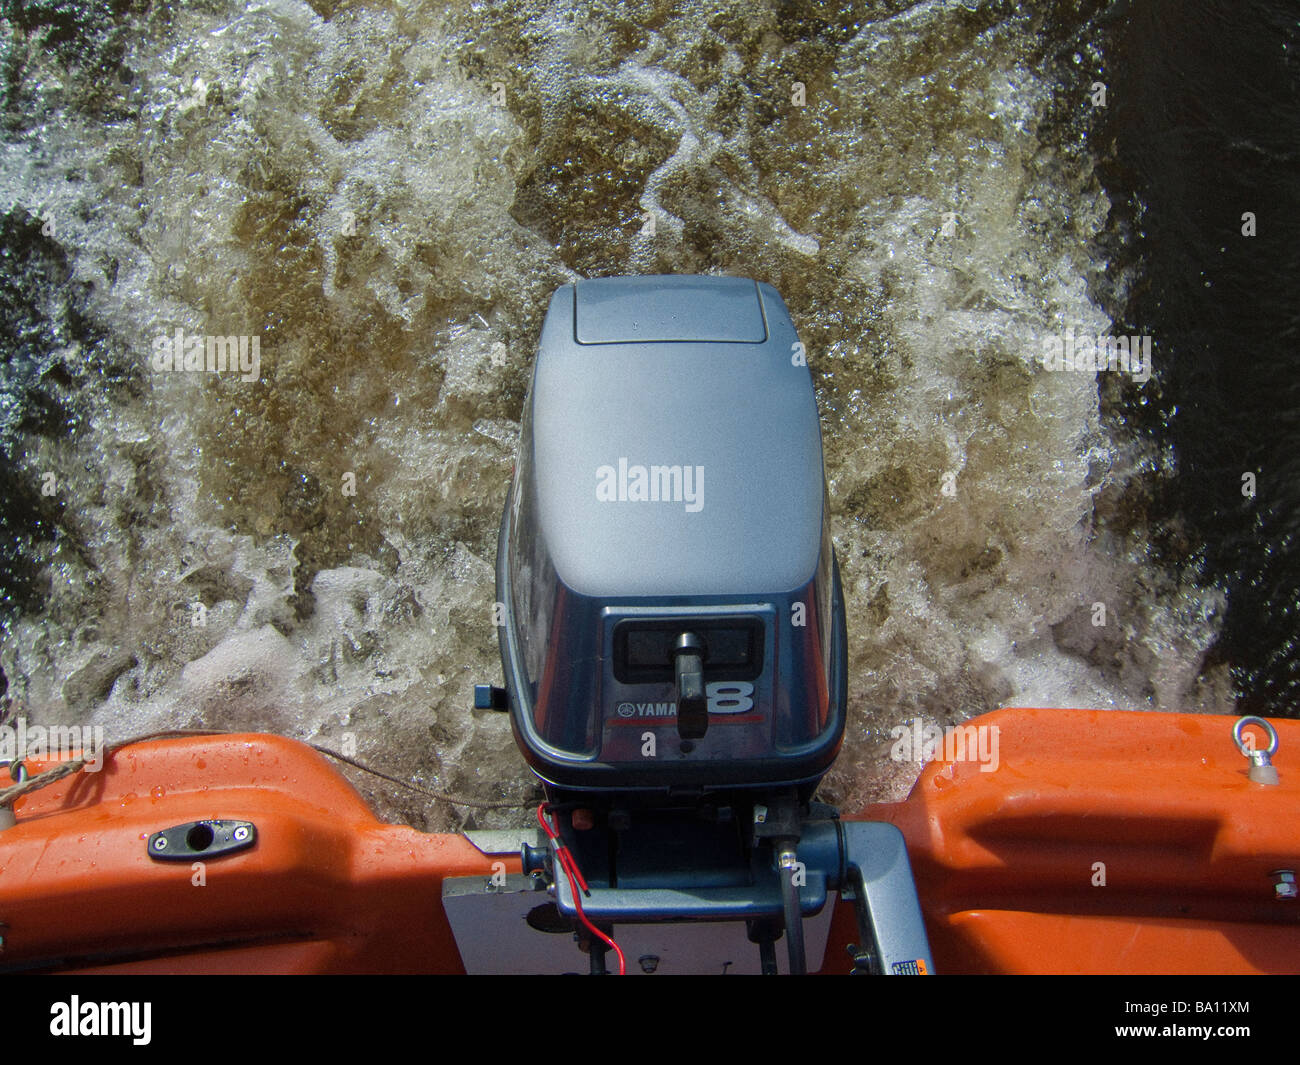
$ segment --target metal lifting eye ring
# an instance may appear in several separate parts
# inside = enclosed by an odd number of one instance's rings
[[[1255,754],[1261,753],[1270,757],[1278,751],[1279,739],[1276,730],[1266,719],[1256,716],[1245,716],[1237,720],[1233,727],[1232,734],[1234,742],[1243,756],[1250,758]],[[1257,725],[1267,734],[1269,741],[1268,747],[1262,750],[1247,745],[1244,736],[1244,728],[1248,725]]]

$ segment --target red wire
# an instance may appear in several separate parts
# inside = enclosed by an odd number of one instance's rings
[[[617,955],[619,966],[619,975],[626,975],[626,966],[624,954],[614,940],[599,929],[587,918],[581,903],[581,893],[591,893],[569,849],[561,841],[557,832],[545,818],[545,804],[541,804],[537,809],[537,820],[547,835],[556,844],[556,857],[569,880],[579,918],[589,931],[608,945]]]

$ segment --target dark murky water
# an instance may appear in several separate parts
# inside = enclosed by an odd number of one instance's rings
[[[578,275],[713,271],[759,277],[783,292],[808,349],[821,404],[835,528],[851,618],[851,726],[826,795],[849,806],[904,793],[918,767],[889,761],[890,728],[919,717],[942,725],[1007,703],[1230,712],[1234,692],[1284,713],[1294,629],[1289,483],[1286,263],[1294,264],[1294,25],[1263,6],[1157,30],[1161,9],[1098,5],[745,3],[236,4],[29,4],[5,25],[0,194],[4,265],[0,271],[3,665],[11,716],[101,724],[112,737],[173,725],[266,729],[343,747],[390,772],[464,795],[526,799],[533,788],[501,717],[471,712],[471,683],[500,676],[491,621],[493,544],[546,295]],[[1042,338],[1067,332],[1153,336],[1152,380],[1045,370]],[[156,342],[176,333],[258,338],[260,378],[155,370]],[[1268,100],[1226,68],[1175,94],[1179,64],[1205,72],[1214,18],[1229,19]],[[464,819],[357,780],[388,815],[443,829]],[[1221,341],[1235,327],[1262,356],[1249,370]],[[1234,234],[1245,209],[1260,211],[1253,252]],[[1253,511],[1240,497],[1238,467],[1260,471]]]
[[[1125,297],[1114,300],[1128,326],[1159,337],[1164,354],[1148,405],[1117,389],[1106,393],[1116,415],[1171,450],[1177,461],[1161,477],[1149,530],[1164,565],[1178,567],[1226,590],[1228,609],[1208,662],[1228,662],[1242,711],[1294,718],[1300,711],[1300,554],[1300,384],[1296,376],[1300,309],[1300,6],[1280,2],[1222,3],[1126,3],[1108,25],[1107,76],[1115,94],[1094,142],[1116,218],[1105,255],[1131,282]],[[1242,477],[1254,474],[1254,496]]]

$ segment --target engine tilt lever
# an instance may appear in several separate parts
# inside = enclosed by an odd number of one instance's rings
[[[685,632],[677,637],[674,650],[676,690],[677,694],[677,730],[681,738],[691,740],[703,738],[708,729],[708,711],[703,672],[703,663],[705,648],[703,640],[695,633]]]

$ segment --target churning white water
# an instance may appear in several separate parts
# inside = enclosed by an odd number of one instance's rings
[[[471,798],[527,800],[535,791],[503,715],[471,711],[473,681],[501,681],[493,618],[495,538],[538,333],[550,291],[582,275],[722,272],[768,280],[782,292],[806,344],[821,407],[834,526],[850,616],[851,726],[824,796],[849,807],[905,793],[919,766],[890,761],[890,728],[919,718],[943,725],[1004,704],[1229,710],[1226,684],[1199,676],[1217,603],[1152,566],[1137,522],[1108,530],[1154,457],[1102,427],[1095,373],[1048,373],[1039,359],[1043,335],[1111,330],[1090,292],[1108,208],[1086,152],[1088,94],[1045,59],[1054,21],[973,2],[893,4],[871,22],[828,4],[702,3],[206,3],[141,14],[113,31],[123,50],[105,66],[70,61],[35,28],[9,28],[5,47],[22,74],[0,150],[0,212],[34,220],[67,258],[69,285],[99,340],[64,340],[46,356],[63,366],[80,427],[69,435],[16,429],[18,472],[39,491],[49,473],[64,523],[43,555],[49,594],[8,621],[1,655],[11,713],[34,721],[101,724],[112,738],[169,726],[269,730],[343,749],[391,774]],[[261,376],[154,369],[158,341],[184,336],[257,338]],[[384,815],[433,828],[513,819],[438,805],[348,771]],[[132,372],[113,384],[91,364],[108,350]]]

